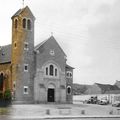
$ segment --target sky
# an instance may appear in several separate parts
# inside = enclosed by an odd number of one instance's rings
[[[36,18],[35,25],[35,45],[50,37],[53,31],[53,35],[64,51],[67,56],[67,64],[68,64],[75,68],[73,76],[74,83],[87,84],[101,83],[102,84],[114,84],[116,80],[120,80],[120,0],[24,0],[24,6],[28,5],[31,10]],[[0,0],[0,46],[12,43],[11,42],[11,35],[12,30],[11,25],[12,25],[11,16],[19,9],[23,7],[22,0]]]

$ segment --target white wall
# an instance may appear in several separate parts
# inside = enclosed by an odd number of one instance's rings
[[[91,95],[74,95],[73,98],[73,103],[76,103],[81,102],[85,100],[87,100],[92,96],[97,96],[99,100],[106,99],[110,101],[110,103],[114,103],[116,101],[120,101],[120,94],[95,94]]]

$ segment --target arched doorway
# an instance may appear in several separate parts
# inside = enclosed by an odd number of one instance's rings
[[[50,102],[55,102],[55,86],[53,84],[49,84],[47,92],[47,101]]]
[[[0,91],[3,91],[3,86],[4,82],[3,84],[4,80],[4,77],[3,73],[0,73]]]

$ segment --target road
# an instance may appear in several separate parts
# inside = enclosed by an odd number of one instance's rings
[[[114,107],[113,107],[110,105],[103,106],[99,105],[81,104],[33,104],[31,105],[14,105],[7,109],[8,113],[7,111],[6,117],[5,115],[0,115],[0,120],[47,120],[49,117],[49,120],[61,120],[59,119],[66,120],[120,120],[120,111],[118,111],[118,108]],[[107,116],[107,117],[111,116],[111,118],[103,118],[103,116]],[[119,118],[115,118],[114,116],[119,116]],[[14,117],[15,118],[10,118],[10,117]],[[76,117],[74,116],[78,116],[79,117]],[[66,117],[63,117],[64,116]],[[100,117],[97,117],[98,116]],[[54,118],[51,118],[52,117]],[[58,118],[55,118],[56,117]],[[97,118],[94,118],[95,117]]]

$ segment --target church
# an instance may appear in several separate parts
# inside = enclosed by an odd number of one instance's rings
[[[45,40],[39,44],[35,46],[34,45],[34,26],[35,18],[33,14],[28,6],[25,7],[21,9],[20,9],[11,17],[12,21],[12,44],[0,47],[0,93],[4,93],[7,89],[10,89],[12,93],[13,101],[14,102],[18,104],[23,103],[38,103],[72,103],[73,101],[72,91],[73,79],[73,70],[74,68],[68,65],[67,62],[67,57],[66,55],[56,40],[53,36],[53,35]]]

